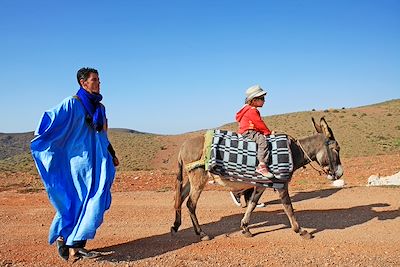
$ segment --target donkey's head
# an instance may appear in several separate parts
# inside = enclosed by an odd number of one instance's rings
[[[324,170],[329,180],[335,180],[340,178],[343,174],[343,170],[341,164],[339,153],[340,147],[334,136],[332,131],[325,119],[322,117],[320,120],[320,124],[317,124],[313,117],[312,120],[313,124],[316,130],[322,137],[323,143],[320,147],[316,154],[316,160],[319,164]]]

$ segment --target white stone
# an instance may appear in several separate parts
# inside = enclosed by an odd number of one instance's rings
[[[374,186],[393,185],[400,186],[400,170],[398,173],[394,174],[395,175],[381,177],[376,175],[372,175],[368,178],[368,182],[367,186]]]
[[[333,181],[332,185],[336,187],[342,187],[346,184],[345,183],[343,179],[340,179]]]

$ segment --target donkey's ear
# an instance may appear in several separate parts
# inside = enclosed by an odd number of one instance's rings
[[[313,117],[312,118],[312,122],[314,127],[318,133],[323,133],[321,127],[321,126],[316,123]]]
[[[325,119],[323,116],[320,121],[320,124],[322,128],[322,130],[325,136],[329,139],[335,139],[332,131]]]

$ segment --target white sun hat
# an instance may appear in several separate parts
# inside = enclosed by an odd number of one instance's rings
[[[261,85],[256,85],[249,87],[246,91],[246,102],[250,101],[255,98],[258,97],[263,96],[267,94],[267,92],[263,90],[260,86]]]

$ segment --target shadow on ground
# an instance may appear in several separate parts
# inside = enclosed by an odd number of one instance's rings
[[[400,217],[400,210],[386,210],[391,205],[384,203],[373,204],[357,206],[346,209],[308,210],[299,211],[295,212],[296,217],[301,226],[307,229],[315,229],[311,234],[315,234],[326,230],[339,230],[362,224],[376,218],[383,221],[393,219]],[[103,252],[114,252],[107,255],[101,256],[97,259],[98,261],[119,262],[132,262],[161,255],[202,241],[194,233],[193,228],[180,230],[174,237],[169,232],[132,241],[99,249],[96,251]],[[251,219],[251,231],[256,235],[267,233],[273,231],[278,231],[285,228],[290,228],[289,221],[283,210],[265,211],[260,210],[253,213]],[[202,225],[203,230],[211,237],[239,232],[240,221],[242,217],[241,213],[229,216],[223,217],[218,221]],[[321,190],[321,191],[298,193],[292,197],[293,202],[316,198],[322,198],[329,197],[340,189]],[[376,208],[386,208],[384,211],[377,211]],[[273,227],[269,230],[261,229],[264,227]],[[184,216],[184,220],[189,220],[189,216]],[[267,203],[268,204],[274,204],[275,200]],[[314,237],[318,238],[318,234]]]
[[[312,199],[321,199],[329,197],[343,189],[344,188],[333,188],[329,189],[324,189],[316,191],[302,192],[295,193],[297,192],[292,193],[289,191],[291,197],[292,203]],[[281,202],[277,193],[276,192],[277,199],[272,201],[267,202],[266,204],[280,204]],[[267,191],[267,190],[263,193],[266,194],[271,194],[272,191]],[[348,189],[348,188],[349,187],[345,188]]]

